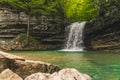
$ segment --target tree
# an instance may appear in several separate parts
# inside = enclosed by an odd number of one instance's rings
[[[94,3],[94,0],[61,0],[61,4],[63,5],[64,11],[65,14],[68,18],[77,20],[78,22],[79,20],[82,21],[89,20],[95,17],[98,13],[98,8],[94,5],[93,1]]]

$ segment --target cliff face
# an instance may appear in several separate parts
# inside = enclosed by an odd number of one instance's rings
[[[53,16],[46,16],[42,15],[37,17],[33,17],[31,18],[30,27],[30,36],[34,36],[42,45],[46,46],[48,45],[52,47],[49,49],[55,49],[63,47],[64,39],[64,25],[65,27],[64,19],[61,17],[55,15]],[[26,16],[23,12],[19,13],[19,14],[14,11],[8,10],[2,10],[1,8],[0,13],[0,39],[1,43],[3,41],[9,41],[15,38],[20,34],[22,33],[26,33],[27,23],[27,14]]]
[[[113,3],[110,4],[106,6],[102,6],[104,7],[100,10],[100,14],[94,19],[88,22],[85,27],[85,41],[86,49],[88,50],[103,51],[109,51],[120,52],[120,8],[116,5]]]

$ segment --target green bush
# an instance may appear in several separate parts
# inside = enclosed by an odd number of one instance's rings
[[[16,42],[25,43],[26,41],[26,34],[21,34],[19,35],[12,41]],[[32,42],[36,42],[37,40],[36,41],[35,37],[29,36],[29,41]]]

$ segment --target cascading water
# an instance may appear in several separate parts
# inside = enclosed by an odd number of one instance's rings
[[[66,32],[67,30],[68,35],[66,45],[64,51],[83,51],[85,47],[84,48],[83,41],[83,33],[84,27],[86,23],[87,22],[80,22],[82,23],[76,22],[74,23],[72,23],[69,27],[68,25]]]

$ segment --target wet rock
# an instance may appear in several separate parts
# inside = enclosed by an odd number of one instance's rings
[[[29,76],[26,78],[24,79],[27,80],[93,80],[86,74],[81,73],[75,69],[71,69],[67,68],[68,69],[64,69],[60,71],[57,73],[57,72],[52,74],[38,73],[33,74]]]
[[[0,80],[23,80],[20,76],[13,72],[9,69],[5,69],[4,71],[0,73]]]

